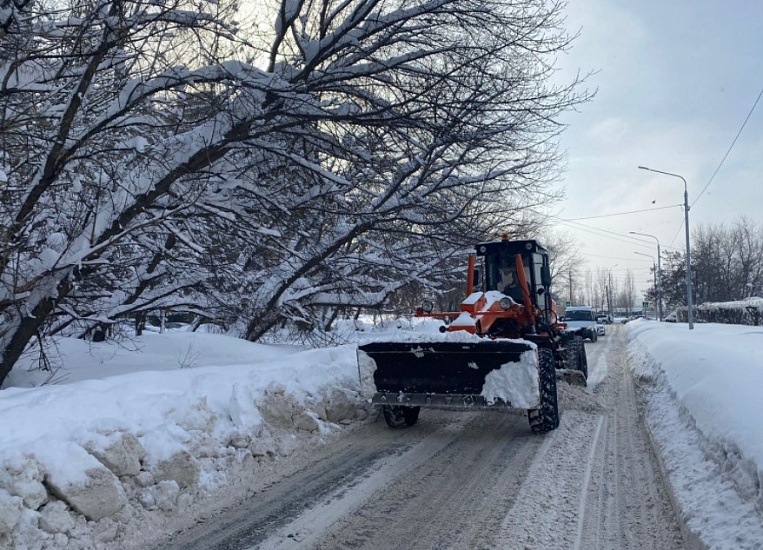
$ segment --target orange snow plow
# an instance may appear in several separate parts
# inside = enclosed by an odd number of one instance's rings
[[[391,427],[402,428],[415,424],[422,406],[455,409],[526,409],[532,431],[542,433],[555,429],[559,422],[556,387],[557,377],[577,385],[586,385],[587,363],[582,337],[557,321],[555,305],[550,295],[551,278],[546,249],[535,240],[510,241],[506,236],[502,241],[478,244],[468,263],[467,295],[458,312],[434,312],[431,303],[424,303],[415,316],[443,318],[448,322],[439,334],[410,334],[403,340],[369,342],[358,347],[358,360],[361,382],[372,403],[381,407],[386,421]],[[474,279],[479,279],[480,291],[474,288]],[[478,272],[476,258],[483,259]]]

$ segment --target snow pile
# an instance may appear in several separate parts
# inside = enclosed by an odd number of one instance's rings
[[[9,386],[0,393],[0,548],[86,548],[103,544],[120,546],[128,523],[133,530],[140,519],[154,515],[179,516],[192,504],[229,484],[228,471],[290,454],[297,447],[322,438],[338,430],[340,425],[366,418],[368,411],[360,398],[355,345],[307,351],[253,344],[226,336],[187,333],[147,334],[123,346],[108,343],[90,344],[77,340],[59,340],[58,376],[72,383],[34,388]],[[10,380],[19,386],[28,386],[39,373],[19,365]]]
[[[755,297],[750,297],[742,300],[722,302],[705,302],[695,307],[710,309],[733,309],[746,310],[749,308],[754,308],[760,311],[763,311],[763,298]]]
[[[763,422],[763,398],[763,328],[736,325],[698,324],[692,332],[687,325],[638,321],[628,325],[631,338],[630,363],[634,372],[644,382],[647,405],[646,420],[690,538],[710,548],[759,548],[763,537]]]
[[[739,301],[719,302],[706,302],[699,305],[695,306],[695,318],[701,322],[707,322],[729,324],[736,324],[755,325],[759,324],[761,316],[763,313],[763,298],[754,297],[750,297]],[[680,312],[682,322],[686,320],[686,312],[684,307]]]
[[[414,344],[432,342],[475,343],[480,343],[485,342],[485,339],[464,330],[459,330],[452,332],[404,332],[402,331],[393,335],[386,333],[374,333],[358,335],[358,343],[361,345],[370,343],[391,341],[391,336],[394,336],[394,341],[400,343],[410,343]]]
[[[487,374],[481,395],[485,398],[488,404],[493,404],[496,400],[500,399],[516,408],[525,409],[530,409],[538,407],[540,403],[540,389],[537,358],[536,350],[522,352],[519,362],[513,362],[502,365],[500,369],[494,370]]]

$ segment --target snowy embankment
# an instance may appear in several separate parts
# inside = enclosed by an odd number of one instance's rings
[[[191,505],[234,482],[229,472],[256,469],[258,462],[271,462],[340,429],[340,425],[365,418],[369,412],[360,398],[355,345],[307,351],[294,348],[259,345],[220,335],[177,332],[165,334],[148,334],[123,344],[89,343],[72,339],[58,340],[58,348],[49,355],[59,367],[59,384],[33,388],[21,387],[46,374],[31,370],[32,363],[16,367],[0,397],[0,548],[77,548],[122,547],[142,524],[160,516],[181,516]]]
[[[646,421],[689,540],[695,548],[760,548],[763,540],[763,360],[763,327],[711,324],[697,324],[692,332],[687,325],[639,321],[629,324],[630,348],[630,365],[635,375],[642,380],[647,404]]]

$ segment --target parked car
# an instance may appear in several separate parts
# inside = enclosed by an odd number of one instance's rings
[[[677,312],[673,312],[664,318],[664,322],[675,323],[677,322]]]
[[[583,338],[591,340],[591,342],[596,342],[599,334],[598,330],[598,326],[595,319],[594,309],[589,306],[572,306],[565,309],[564,321],[568,327],[580,329],[580,333]]]

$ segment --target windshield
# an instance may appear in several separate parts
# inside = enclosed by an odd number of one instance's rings
[[[502,252],[504,253],[493,255],[486,259],[487,266],[486,275],[486,286],[487,290],[497,290],[511,297],[518,302],[522,302],[522,293],[516,269],[515,258],[513,254]],[[532,284],[529,267],[531,263],[526,256],[523,260],[525,275],[528,284]]]
[[[589,310],[572,310],[574,311],[567,310],[565,314],[565,319],[571,321],[593,321],[593,312]]]

